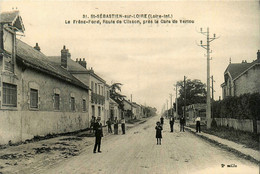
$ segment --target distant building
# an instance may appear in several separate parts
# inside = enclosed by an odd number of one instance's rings
[[[247,93],[251,93],[260,92],[260,53],[258,49],[257,55],[257,59],[251,63],[247,63],[247,61],[243,60],[242,63],[230,63],[226,69],[224,73],[224,83],[221,85],[222,89],[222,97],[223,99],[229,96],[238,96]]]
[[[186,117],[187,121],[192,121],[192,123],[195,119],[195,118],[199,116],[200,117],[202,122],[205,122],[206,118],[206,104],[192,104],[186,107]]]
[[[88,119],[89,87],[73,76],[67,69],[67,61],[70,55],[65,46],[61,51],[61,56],[56,65],[42,53],[38,43],[34,48],[16,38],[17,31],[23,33],[24,29],[21,16],[18,11],[0,13],[0,144],[5,144],[9,142],[17,142],[32,138],[35,136],[43,136],[49,134],[53,134],[70,132],[87,128],[88,124]]]

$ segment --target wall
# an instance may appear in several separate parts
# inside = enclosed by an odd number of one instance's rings
[[[218,126],[225,126],[229,125],[227,126],[232,127],[235,129],[249,132],[253,132],[253,121],[248,119],[241,120],[228,118],[215,118],[216,121]],[[260,121],[257,121],[257,133],[260,133]]]
[[[252,68],[249,70],[235,81],[236,88],[235,91],[236,94],[234,95],[238,96],[242,94],[249,93],[259,92],[260,94],[260,65],[256,65],[256,66]]]
[[[6,82],[10,83],[14,80],[7,80],[10,79],[15,79],[14,81],[17,86],[17,107],[13,108],[6,108],[2,107],[0,110],[0,144],[6,144],[10,140],[13,142],[17,142],[32,138],[37,135],[43,135],[69,132],[84,129],[89,127],[89,122],[88,111],[83,111],[82,98],[86,99],[87,107],[89,102],[88,97],[88,93],[86,90],[44,74],[43,73],[34,71],[30,69],[26,69],[23,71],[17,66],[17,76],[14,78],[8,78],[8,75],[2,74],[2,82]],[[38,88],[39,100],[39,109],[30,109],[29,104],[30,86]],[[60,90],[60,110],[56,111],[54,109],[54,90],[56,89]],[[70,97],[72,93],[75,97],[76,111],[70,111]]]

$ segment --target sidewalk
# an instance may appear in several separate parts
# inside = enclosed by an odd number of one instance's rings
[[[220,138],[216,136],[201,132],[202,133],[196,133],[196,130],[192,128],[188,127],[185,127],[185,129],[200,137],[220,146],[223,148],[227,149],[229,151],[233,152],[242,157],[255,162],[259,164],[260,162],[260,152],[256,150],[254,150],[250,148],[245,147],[245,146],[228,140]]]

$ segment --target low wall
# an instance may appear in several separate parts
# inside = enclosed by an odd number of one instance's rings
[[[217,123],[217,125],[222,126],[226,126],[233,127],[235,129],[249,132],[253,132],[253,121],[249,119],[243,119],[243,120],[228,118],[215,118],[215,119]],[[257,121],[257,133],[260,133],[260,121]]]
[[[6,144],[10,141],[14,143],[27,140],[27,139],[31,139],[35,136],[44,136],[48,134],[56,134],[77,131],[89,127],[88,113],[58,112],[54,112],[20,111],[0,111],[0,144]]]

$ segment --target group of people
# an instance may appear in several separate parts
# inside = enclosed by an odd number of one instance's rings
[[[159,122],[158,120],[156,123],[156,128],[155,126],[156,132],[157,145],[161,145],[162,133],[164,121],[164,119],[162,115]],[[184,128],[186,121],[183,115],[181,118],[180,116],[180,132],[185,132]],[[201,121],[200,117],[196,117],[195,122],[196,120],[196,132],[201,132],[200,125],[200,121]],[[174,130],[173,125],[174,127],[174,118],[175,117],[171,116],[169,117],[169,121],[171,132],[175,131]]]
[[[103,132],[102,128],[101,117],[98,117],[96,120],[94,116],[93,116],[91,120],[90,132],[93,128],[93,130],[95,133],[95,143],[93,151],[95,154],[98,147],[98,152],[101,153],[100,146],[101,148],[101,139],[103,136]],[[108,126],[108,133],[112,133],[112,124],[114,124],[114,134],[118,134],[118,128],[119,120],[118,122],[117,117],[115,117],[115,118],[112,122],[112,119],[110,119],[106,122]],[[121,124],[122,134],[125,134],[125,120],[123,117],[120,122]]]

